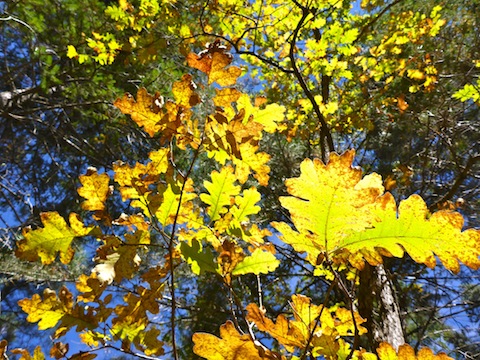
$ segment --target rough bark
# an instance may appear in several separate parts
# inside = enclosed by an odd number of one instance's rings
[[[373,352],[381,342],[387,342],[396,349],[405,342],[399,306],[395,294],[395,288],[384,266],[381,265],[374,267],[367,264],[361,273],[360,280],[358,302],[358,310],[361,316],[367,320],[366,326],[368,330],[369,340],[369,344],[362,344]]]

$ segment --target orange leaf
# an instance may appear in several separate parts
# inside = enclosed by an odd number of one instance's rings
[[[188,65],[201,71],[208,75],[208,84],[215,82],[222,86],[229,86],[235,84],[242,71],[237,67],[228,67],[231,63],[233,58],[230,54],[226,52],[226,48],[219,44],[221,43],[217,41],[208,46],[207,49],[198,54],[190,53],[187,57],[187,61]]]

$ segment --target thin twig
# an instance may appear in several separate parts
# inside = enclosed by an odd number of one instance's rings
[[[302,6],[297,2],[293,1],[302,9],[302,16],[297,25],[293,33],[292,39],[290,44],[289,57],[291,61],[293,72],[305,94],[311,103],[315,113],[321,125],[321,133],[320,137],[322,161],[327,164],[329,153],[335,151],[332,136],[325,119],[321,112],[318,104],[316,101],[314,96],[308,87],[296,63],[295,54],[296,41],[303,24],[310,13],[309,9]]]

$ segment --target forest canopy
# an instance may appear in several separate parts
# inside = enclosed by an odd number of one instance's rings
[[[480,5],[473,1],[349,0],[214,0],[210,1],[100,0],[13,0],[0,3],[0,143],[0,256],[1,322],[0,355],[8,359],[91,359],[95,358],[162,359],[476,359],[480,357],[480,174],[480,37]]]

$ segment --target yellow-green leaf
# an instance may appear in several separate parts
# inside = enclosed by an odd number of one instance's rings
[[[332,154],[329,164],[325,165],[319,160],[304,160],[300,166],[301,173],[300,177],[286,180],[287,190],[292,196],[280,198],[282,206],[289,210],[297,231],[293,230],[288,224],[275,222],[271,224],[284,235],[280,238],[299,252],[307,252],[307,259],[315,265],[319,254],[337,249],[341,241],[349,234],[361,231],[370,226],[372,222],[369,209],[375,201],[384,191],[381,178],[377,174],[361,178],[361,170],[351,166],[354,156],[354,151],[348,151],[342,155]]]
[[[238,223],[248,220],[248,216],[253,215],[258,213],[261,209],[257,204],[261,199],[261,195],[256,188],[252,187],[243,191],[242,196],[235,196],[235,204],[230,211]]]
[[[44,227],[33,230],[27,227],[23,231],[23,238],[17,244],[16,255],[20,258],[30,261],[35,261],[40,258],[43,264],[49,264],[53,262],[59,252],[61,262],[65,264],[69,263],[73,257],[74,251],[70,245],[74,238],[87,235],[92,229],[92,227],[86,228],[76,214],[72,213],[69,218],[70,226],[66,223],[63,217],[56,212],[48,212],[39,214]]]
[[[214,171],[211,174],[212,182],[204,181],[204,185],[209,194],[204,193],[200,195],[200,199],[209,206],[207,209],[207,213],[209,216],[211,221],[217,221],[222,215],[229,210],[225,207],[233,205],[234,197],[240,193],[240,186],[233,184],[236,182],[236,178],[233,172],[233,168],[229,166],[224,166],[220,172]]]
[[[44,289],[43,300],[40,295],[34,294],[32,298],[20,300],[18,303],[24,312],[28,314],[27,321],[32,323],[37,322],[39,330],[43,330],[55,327],[62,317],[66,314],[66,310],[61,301],[59,301],[55,292],[49,289]]]
[[[243,275],[248,273],[252,273],[257,275],[261,273],[266,274],[276,269],[281,262],[277,259],[276,259],[275,255],[270,252],[256,248],[250,256],[245,257],[242,261],[237,264],[232,272],[232,275]]]
[[[387,193],[383,195],[382,181],[379,175],[373,174],[361,178],[361,171],[351,166],[354,153],[350,151],[341,156],[333,154],[327,166],[319,161],[306,160],[301,164],[301,177],[286,180],[288,192],[294,196],[280,198],[282,205],[289,210],[296,230],[284,223],[273,223],[273,226],[283,234],[281,238],[300,252],[306,252],[308,259],[314,266],[320,253],[329,256],[333,261],[342,262],[347,260],[358,269],[363,269],[364,259],[374,266],[382,262],[382,256],[391,256],[402,257],[405,249],[415,261],[434,267],[436,263],[434,255],[438,256],[446,268],[454,272],[459,272],[459,261],[474,269],[480,268],[480,231],[472,229],[462,232],[463,218],[458,212],[440,211],[432,215],[428,212],[426,204],[419,196],[415,195],[400,203],[398,210],[391,194]]]
[[[373,252],[378,251],[375,249],[383,248],[395,256],[402,257],[404,249],[417,263],[422,263],[432,268],[436,265],[435,254],[446,268],[456,273],[460,270],[459,261],[473,269],[480,269],[480,230],[471,229],[462,231],[463,223],[463,216],[457,212],[443,210],[430,214],[424,201],[420,196],[414,195],[401,202],[397,210],[394,197],[387,193],[381,200],[375,212],[376,217],[371,227],[347,237],[339,244],[339,248],[343,247],[353,254],[362,254],[370,263],[375,264]],[[356,255],[350,260],[356,265]]]

